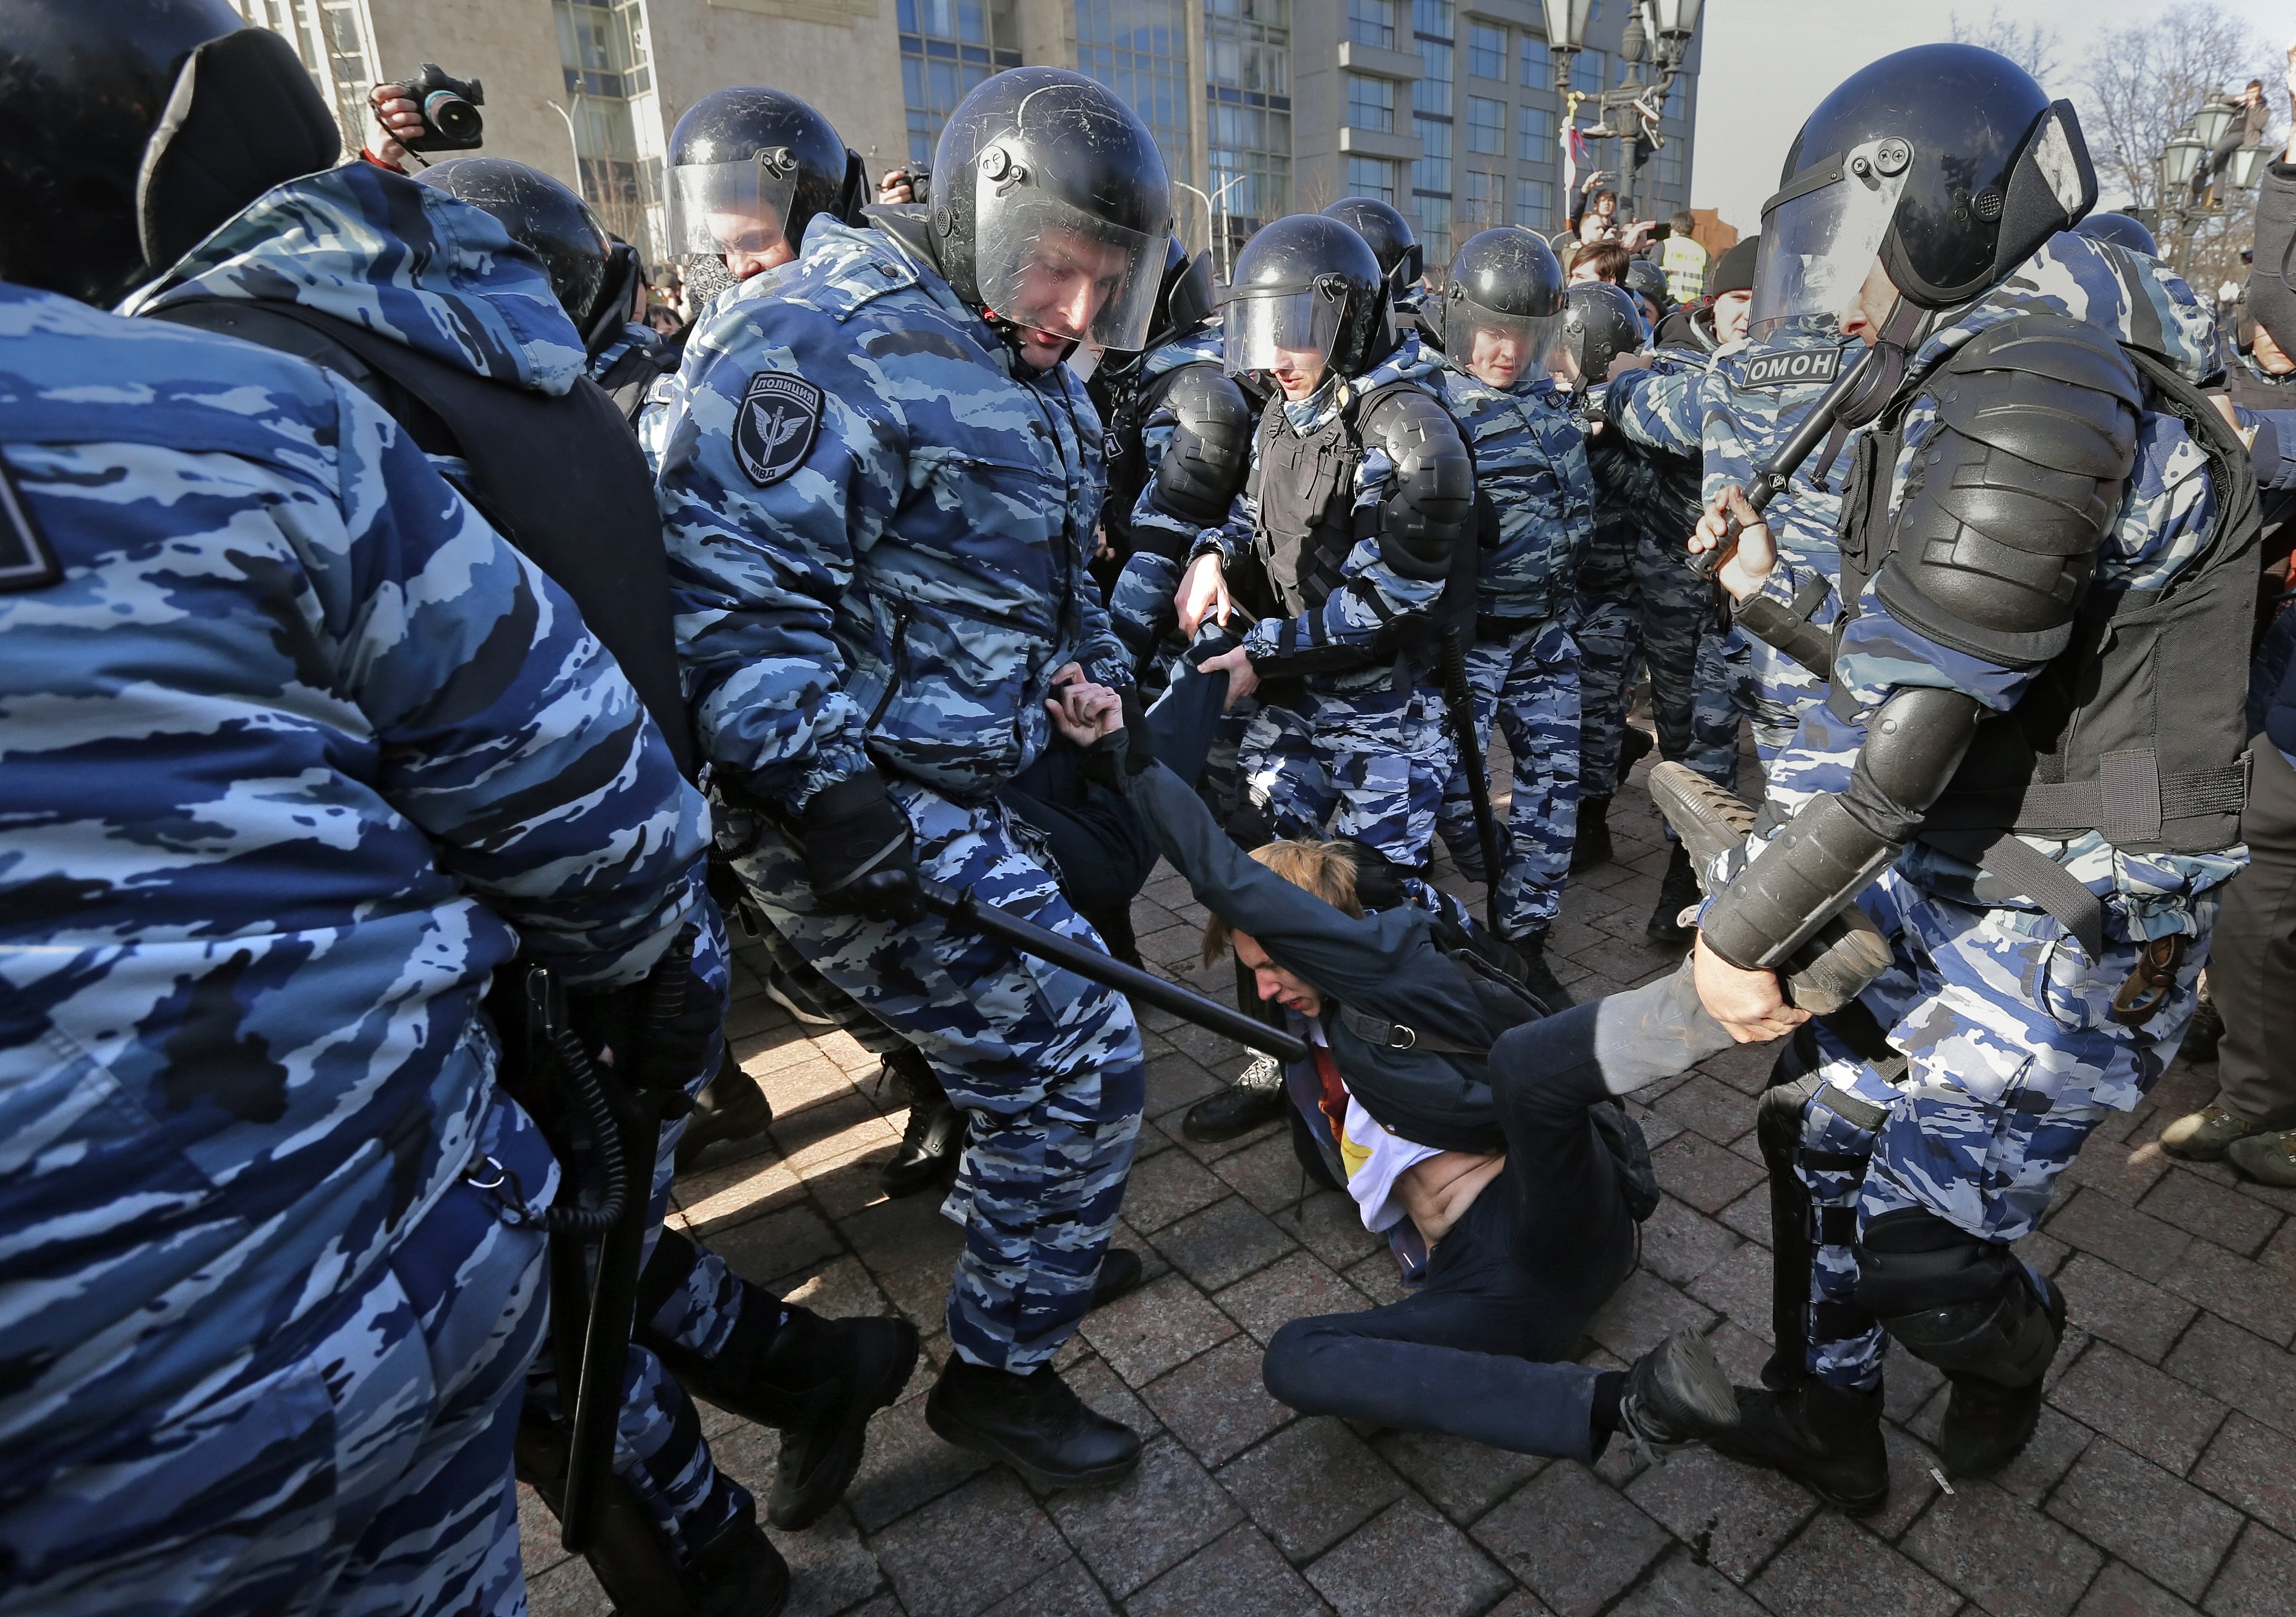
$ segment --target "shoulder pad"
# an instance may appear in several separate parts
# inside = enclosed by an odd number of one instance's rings
[[[1448,577],[1457,546],[1472,543],[1472,512],[1474,497],[1474,465],[1466,443],[1453,418],[1430,392],[1415,383],[1403,382],[1376,390],[1361,401],[1361,433],[1365,446],[1382,448],[1395,465],[1394,483],[1382,518],[1382,549],[1386,561],[1398,574],[1421,579]]]
[[[1216,365],[1196,362],[1171,371],[1159,409],[1173,417],[1174,437],[1158,465],[1153,498],[1164,509],[1202,528],[1222,522],[1249,470],[1250,448],[1255,423],[1252,411],[1240,388]]]
[[[1939,417],[1965,435],[2052,470],[2093,477],[2125,477],[2134,449],[2134,415],[2142,410],[2143,387],[2136,368],[2114,336],[2084,322],[2050,314],[2031,314],[1986,329],[1948,358],[1927,390],[1937,398]]]

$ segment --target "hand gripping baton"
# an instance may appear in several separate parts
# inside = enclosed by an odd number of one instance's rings
[[[1794,432],[1755,472],[1752,487],[1744,491],[1748,503],[1759,515],[1789,483],[1793,473],[1826,438],[1860,390],[1876,349],[1868,349],[1851,358]],[[1742,525],[1734,514],[1726,514],[1723,542],[1711,550],[1691,554],[1690,566],[1703,579],[1710,580],[1735,553]]]

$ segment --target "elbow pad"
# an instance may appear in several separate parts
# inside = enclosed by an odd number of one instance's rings
[[[1248,472],[1254,419],[1250,405],[1234,382],[1212,365],[1193,364],[1177,370],[1161,405],[1174,418],[1173,437],[1159,464],[1151,497],[1162,509],[1201,528],[1216,526],[1225,520]]]
[[[1710,949],[1741,969],[1777,969],[1828,920],[1848,907],[1897,856],[1953,777],[1984,713],[1978,702],[1960,692],[1910,687],[1898,692],[1874,716],[1847,792],[1814,798],[1718,898],[1701,926]]]
[[[1474,463],[1452,418],[1434,398],[1414,388],[1399,389],[1378,401],[1365,426],[1365,445],[1384,450],[1395,468],[1393,486],[1382,506],[1380,531],[1382,558],[1398,576],[1422,580],[1448,579],[1459,547],[1474,544]]]
[[[1980,332],[1944,365],[1924,390],[1936,403],[1936,424],[1913,466],[1874,587],[1882,603],[1898,620],[1938,642],[2001,667],[2037,666],[2056,656],[2070,642],[2074,608],[2091,575],[2103,538],[2118,514],[2135,460],[2142,406],[2141,379],[2112,335],[2070,317],[2036,313]]]

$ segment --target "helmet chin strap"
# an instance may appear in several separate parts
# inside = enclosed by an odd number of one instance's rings
[[[1060,355],[1047,365],[1038,367],[1022,353],[1022,331],[1035,328],[1026,328],[985,306],[978,308],[979,315],[992,329],[1022,365],[1033,370],[1048,372],[1067,359],[1077,349],[1079,341],[1072,339],[1066,341]]]

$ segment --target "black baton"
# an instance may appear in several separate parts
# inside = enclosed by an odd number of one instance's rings
[[[1874,349],[1868,349],[1851,358],[1794,432],[1755,472],[1752,487],[1743,491],[1748,504],[1759,515],[1789,483],[1793,473],[1831,431],[1859,389]],[[1726,513],[1723,541],[1713,549],[1691,554],[1690,567],[1702,579],[1710,580],[1734,554],[1742,524],[1734,514]]]

